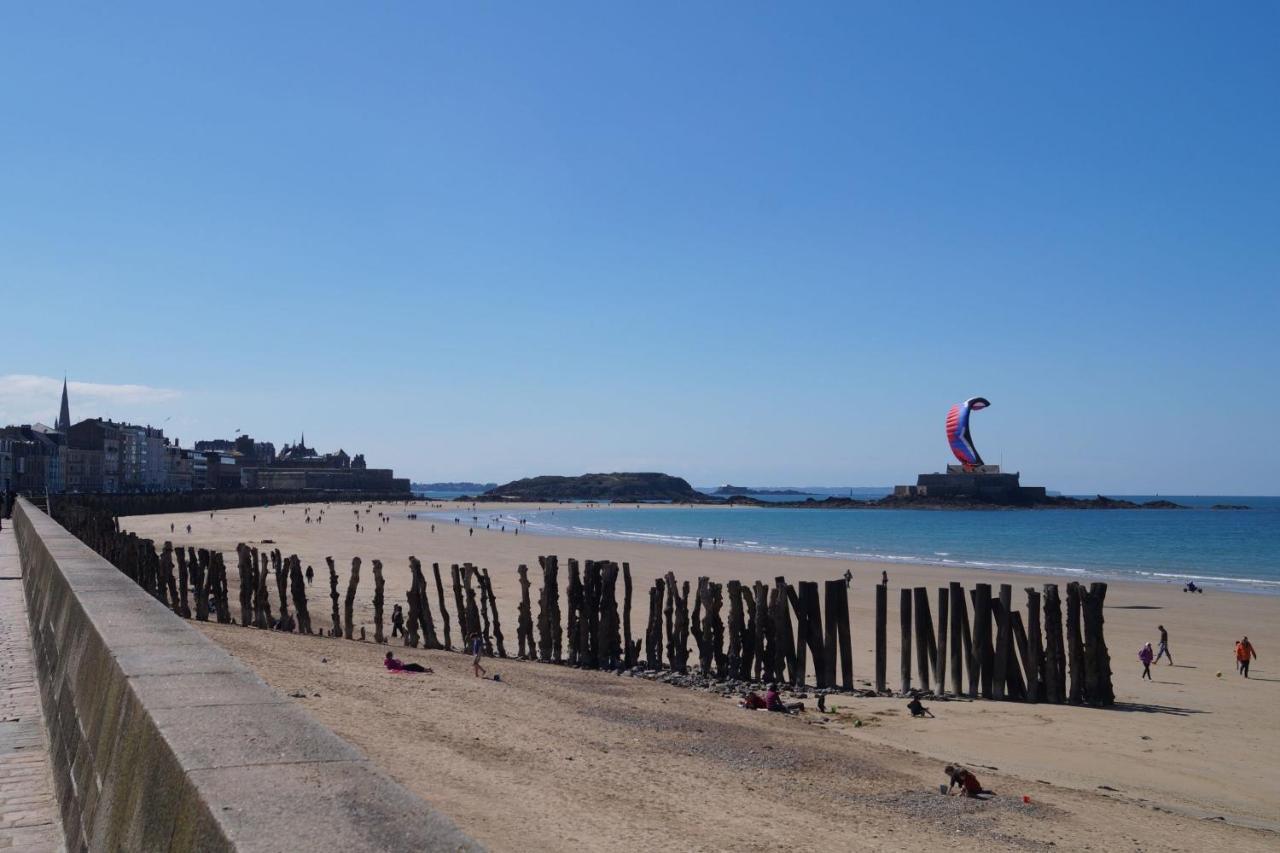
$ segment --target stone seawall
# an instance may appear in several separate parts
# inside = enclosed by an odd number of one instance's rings
[[[69,850],[282,851],[311,850],[374,851],[480,850],[453,823],[372,766],[362,753],[323,727],[28,502],[20,499],[13,512],[42,702],[49,731],[52,767]]]

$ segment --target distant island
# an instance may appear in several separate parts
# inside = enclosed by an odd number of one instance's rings
[[[574,477],[562,476],[542,476],[518,480],[489,489],[478,496],[478,500],[555,501],[585,500],[592,501],[633,502],[656,501],[680,503],[715,503],[719,501],[696,490],[684,479],[660,473],[597,473]]]
[[[754,488],[742,486],[724,485],[714,490],[711,494],[719,496],[744,495],[791,495],[800,496],[808,493],[788,488]]]
[[[1082,498],[1048,495],[1024,502],[999,502],[976,495],[947,496],[897,495],[863,499],[833,496],[820,500],[812,497],[793,501],[768,501],[737,491],[738,487],[726,486],[719,488],[733,490],[728,497],[713,496],[693,488],[685,479],[661,473],[614,472],[566,476],[541,476],[517,480],[463,497],[468,500],[537,502],[592,501],[623,503],[651,502],[780,508],[827,509],[953,509],[1048,508],[1083,509],[1187,509],[1181,505],[1165,500],[1155,500],[1143,503],[1105,497]],[[779,491],[756,490],[755,495],[806,494],[793,490]]]
[[[463,492],[483,492],[495,488],[497,483],[456,482],[438,482],[434,483],[411,483],[412,491]]]

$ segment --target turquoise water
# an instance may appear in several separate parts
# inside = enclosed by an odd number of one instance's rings
[[[600,509],[577,509],[563,505],[538,511],[485,513],[481,523],[494,519],[510,527],[517,515],[528,520],[521,533],[651,542],[695,549],[700,536],[709,549],[711,538],[724,539],[723,549],[886,562],[924,563],[1048,574],[1076,574],[1182,584],[1191,579],[1208,588],[1280,594],[1280,497],[1191,497],[1161,496],[1194,508],[1183,510],[833,510],[754,508],[611,507]],[[1246,504],[1252,509],[1241,511],[1210,510],[1214,503]],[[1151,500],[1154,496],[1128,496],[1133,500]]]

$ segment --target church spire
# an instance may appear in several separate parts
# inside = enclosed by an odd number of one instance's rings
[[[54,429],[66,432],[71,426],[69,411],[69,405],[67,383],[66,377],[64,375],[64,385],[62,391],[60,413]]]

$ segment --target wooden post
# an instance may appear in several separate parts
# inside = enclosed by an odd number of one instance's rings
[[[488,603],[488,607],[490,612],[495,644],[498,658],[506,658],[504,638],[501,628],[496,600],[487,568],[481,570],[481,591]],[[426,602],[427,597],[424,588],[424,613],[427,626],[429,647],[434,648],[439,647],[439,642],[435,635],[428,604]]]
[[[211,580],[215,603],[216,619],[219,624],[230,624],[231,619],[228,601],[225,563],[220,551],[212,551],[210,557]],[[148,544],[148,548],[151,554],[154,555],[154,548]]]
[[[741,647],[741,658],[739,668],[734,676],[743,680],[749,680],[752,675],[752,668],[757,656],[755,642],[758,620],[754,595],[751,589],[744,585],[740,585],[739,593],[745,616],[745,623],[740,643]]]
[[[272,566],[280,602],[280,623],[287,628],[292,622],[288,611],[287,576],[287,571],[284,566],[283,556],[279,549],[274,549],[271,553]]]
[[[968,649],[968,644],[962,641],[962,618],[964,623],[963,634],[968,637],[968,620],[963,588],[959,582],[949,582],[950,617],[949,658],[950,665],[952,693],[957,696],[963,695],[964,689],[963,657]]]
[[[631,627],[631,618],[633,585],[628,562],[622,562],[622,569],[624,584],[624,609],[623,620],[624,666],[629,669],[634,667],[638,664],[639,652],[638,643],[633,646]]]
[[[381,560],[375,559],[372,562],[372,570],[375,586],[373,598],[374,618],[375,625],[374,638],[376,644],[384,644],[386,640],[383,629],[384,581],[382,571],[383,567]]]
[[[479,628],[468,623],[469,614],[463,599],[461,570],[458,564],[450,564],[452,588],[459,627],[461,641],[465,650],[470,651],[470,635]]]
[[[875,689],[877,693],[887,693],[887,586],[878,583],[875,587]]]
[[[1045,663],[1043,673],[1045,698],[1049,703],[1061,704],[1066,702],[1065,652],[1063,637],[1062,612],[1057,584],[1044,584],[1043,588],[1043,610],[1045,637]]]
[[[329,572],[330,594],[332,605],[332,620],[331,637],[343,637],[343,632],[339,612],[338,576],[336,572],[334,560],[328,555],[325,559]],[[269,611],[267,617],[268,621],[270,617]]]
[[[854,689],[854,678],[850,611],[848,598],[849,594],[849,585],[845,583],[844,588],[840,589],[836,604],[838,609],[837,618],[837,635],[841,665],[841,685],[843,689],[851,691]],[[834,645],[830,652],[833,656],[835,652]]]
[[[432,562],[433,571],[437,593],[438,605],[440,610],[444,636],[443,647],[446,651],[452,648],[450,625],[450,618],[446,606],[444,589],[439,564]],[[532,649],[532,633],[530,632],[529,637]]]
[[[938,695],[944,695],[946,690],[947,648],[949,612],[949,589],[945,587],[939,587],[937,591],[938,617],[937,647],[935,657],[935,675]]]
[[[674,672],[684,672],[677,661],[676,644],[676,624],[675,620],[676,602],[680,595],[680,589],[676,583],[676,575],[668,572],[666,577],[667,589],[667,603],[663,607],[663,616],[667,626],[667,665]]]
[[[1089,704],[1100,706],[1112,706],[1115,701],[1109,655],[1103,634],[1105,597],[1108,587],[1106,583],[1093,582],[1087,590],[1081,587],[1080,593],[1084,632],[1085,698]]]
[[[843,578],[834,580],[825,580],[823,590],[824,629],[823,640],[823,667],[825,686],[829,688],[835,687],[837,683],[837,663],[839,639],[839,625],[841,605],[847,598],[847,583]]]
[[[195,597],[195,616],[198,621],[208,621],[208,591],[206,581],[206,570],[208,562],[208,553],[206,549],[201,549],[198,557],[194,549],[188,548],[191,565],[193,590]]]
[[[185,618],[191,618],[191,611],[188,598],[191,583],[189,579],[186,554],[180,546],[175,552],[178,565],[180,597],[180,605],[179,615]]]
[[[921,689],[926,693],[931,691],[930,672],[936,664],[936,643],[933,638],[933,623],[929,603],[928,589],[924,587],[916,587],[912,590],[914,601],[913,605],[914,613],[916,657]]]
[[[1067,585],[1067,613],[1066,632],[1070,670],[1069,675],[1069,700],[1071,704],[1081,704],[1084,699],[1084,654],[1080,628],[1080,585],[1076,582],[1072,582]]]
[[[1041,661],[1043,657],[1040,616],[1040,593],[1031,586],[1024,589],[1027,596],[1027,647],[1024,654],[1024,662],[1026,678],[1027,702],[1038,702],[1042,695],[1041,668]]]
[[[980,679],[980,696],[987,699],[994,698],[993,689],[995,657],[992,647],[991,584],[978,583],[975,588],[973,639],[974,652],[978,660],[978,667]]]
[[[659,670],[662,664],[663,636],[662,612],[664,599],[665,585],[662,579],[656,579],[649,592],[649,606],[647,627],[645,639],[646,669],[653,671]]]
[[[463,577],[464,590],[466,598],[466,607],[468,631],[468,636],[473,633],[480,633],[483,643],[486,656],[492,657],[494,653],[487,614],[482,613],[477,603],[476,591],[473,585],[473,579],[478,576],[478,571],[472,563],[464,563],[461,570]]]
[[[344,635],[346,639],[352,639],[354,634],[353,621],[353,612],[354,602],[359,581],[361,558],[355,556],[352,561],[351,571],[344,601]]]
[[[241,624],[245,626],[251,625],[253,620],[253,609],[252,605],[253,587],[250,580],[249,557],[248,546],[242,543],[236,545],[239,586],[239,595]],[[171,544],[166,542],[163,556],[166,561],[170,557]]]
[[[912,590],[904,587],[900,592],[900,617],[901,651],[900,662],[901,692],[904,696],[911,691],[911,660],[912,638]]]
[[[583,623],[585,595],[580,573],[578,560],[570,557],[567,561],[568,577],[566,587],[567,621],[567,663],[571,666],[576,666],[581,663],[585,650],[585,641]]]
[[[528,578],[528,568],[526,564],[520,564],[517,569],[521,591],[521,600],[518,606],[517,636],[518,642],[518,656],[521,660],[536,658],[536,647],[533,635],[531,605],[529,592],[531,584]]]
[[[1013,700],[1025,700],[1027,691],[1023,675],[1024,671],[1026,650],[1028,642],[1020,611],[1013,610],[1009,615],[1011,635],[1009,655],[1006,668],[1006,698]],[[1021,658],[1022,665],[1018,664]]]
[[[677,599],[677,606],[675,614],[675,648],[677,664],[675,668],[679,673],[687,673],[688,665],[689,649],[688,645],[690,629],[689,610],[690,585],[688,581],[684,581],[681,586],[681,592]],[[674,576],[668,572],[668,578],[674,587]]]
[[[756,580],[753,585],[756,617],[754,626],[755,636],[755,650],[754,677],[757,682],[763,678],[772,680],[776,677],[767,659],[766,638],[771,636],[768,589],[762,581]]]
[[[999,609],[996,621],[997,627],[993,677],[993,699],[1002,700],[1005,695],[1006,680],[1011,648],[1010,622],[1012,585],[1002,583],[999,587]]]
[[[800,685],[804,683],[805,670],[802,639],[798,642],[793,632],[790,609],[792,595],[791,590],[784,578],[779,576],[775,580],[775,589],[777,593],[777,614],[775,621],[776,644],[782,656],[777,660],[778,675],[781,680],[783,664],[786,663],[787,675],[786,681],[793,685]]]
[[[297,627],[299,632],[308,635],[312,633],[309,611],[306,595],[306,582],[302,571],[300,559],[296,555],[291,556],[292,564],[290,571],[290,577],[291,593],[297,618]]]
[[[742,659],[742,639],[746,631],[745,621],[741,597],[741,583],[736,580],[731,580],[726,583],[729,601],[729,612],[727,664],[728,670],[734,678],[740,677],[740,670]]]

